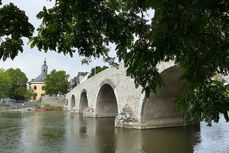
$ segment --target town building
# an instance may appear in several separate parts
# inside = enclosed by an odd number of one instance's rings
[[[29,83],[29,88],[33,90],[37,95],[31,98],[31,101],[36,101],[40,100],[41,97],[45,95],[45,81],[48,70],[48,66],[46,64],[46,60],[45,58],[44,63],[41,68],[41,74],[39,76],[34,79],[32,79]]]
[[[70,81],[70,89],[72,89],[78,85],[80,84],[80,82],[86,78],[88,74],[88,72],[78,72],[78,75],[72,79]]]

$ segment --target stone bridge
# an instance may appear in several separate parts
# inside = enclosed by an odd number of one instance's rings
[[[160,88],[156,94],[152,93],[149,98],[145,98],[145,94],[140,91],[142,91],[142,87],[135,88],[134,80],[126,76],[126,71],[123,63],[117,68],[113,67],[103,71],[83,82],[69,92],[66,96],[65,110],[69,110],[73,112],[82,113],[84,117],[115,117],[115,127],[135,128],[139,129],[156,128],[178,126],[182,126],[186,125],[183,113],[177,111],[174,101],[184,88],[187,82],[178,80],[182,73],[178,66],[171,62],[159,63],[158,68],[166,85]]]

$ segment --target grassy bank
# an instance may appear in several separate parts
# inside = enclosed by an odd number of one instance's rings
[[[36,107],[33,109],[38,110],[44,110],[57,111],[63,111],[63,107],[58,107],[50,106],[48,107]]]

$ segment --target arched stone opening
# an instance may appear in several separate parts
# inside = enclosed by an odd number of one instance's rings
[[[101,88],[98,94],[97,98],[96,115],[98,117],[115,117],[118,113],[118,109],[116,97],[113,88],[108,84],[104,84]]]
[[[79,108],[79,112],[81,113],[85,112],[84,111],[88,106],[88,101],[86,92],[83,92],[81,95]]]
[[[75,105],[75,97],[76,96],[72,95],[71,100],[71,110]]]
[[[178,112],[177,107],[177,106],[174,102],[175,100],[181,93],[184,89],[187,84],[188,83],[184,80],[180,80],[179,78],[182,74],[181,70],[178,66],[174,66],[167,69],[161,73],[165,86],[162,87],[158,89],[157,94],[151,93],[149,98],[145,99],[142,106],[141,115],[141,127],[144,128],[155,128],[164,127],[181,126],[185,124],[183,112]]]

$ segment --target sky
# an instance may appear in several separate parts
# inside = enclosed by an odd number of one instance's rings
[[[23,40],[24,42],[23,53],[19,53],[17,57],[14,60],[8,59],[5,61],[0,60],[0,68],[6,69],[11,68],[20,68],[22,72],[24,72],[29,80],[36,78],[40,73],[41,71],[41,67],[43,64],[45,57],[47,62],[48,68],[48,74],[53,69],[66,71],[66,73],[70,75],[70,79],[71,78],[75,77],[78,73],[79,72],[86,72],[84,71],[90,72],[91,68],[97,66],[99,66],[108,65],[105,63],[100,59],[95,59],[97,60],[92,59],[92,62],[88,65],[84,64],[83,66],[81,63],[81,59],[82,61],[83,57],[79,57],[77,53],[72,57],[68,55],[64,55],[53,51],[48,51],[46,54],[44,51],[40,51],[35,47],[31,49],[29,45],[26,43],[28,43],[28,39],[24,38]],[[37,29],[41,23],[41,20],[38,20],[36,17],[39,11],[43,10],[43,6],[50,8],[54,5],[55,1],[41,0],[3,0],[3,5],[12,2],[18,7],[22,10],[24,10],[26,14],[29,18],[29,22]],[[111,47],[111,51],[110,56],[115,57],[115,51]],[[35,30],[34,35],[38,34]]]

